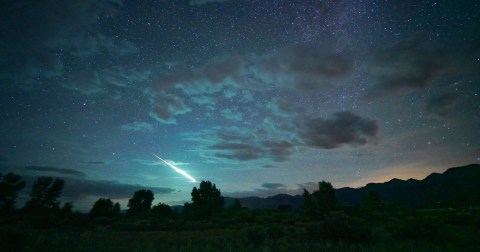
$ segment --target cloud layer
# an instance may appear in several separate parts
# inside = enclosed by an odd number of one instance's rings
[[[307,146],[326,149],[331,149],[340,147],[344,145],[362,145],[367,143],[368,139],[376,135],[379,127],[377,121],[363,118],[348,111],[343,112],[338,112],[334,114],[332,119],[315,118],[307,120],[301,133],[301,137]]]

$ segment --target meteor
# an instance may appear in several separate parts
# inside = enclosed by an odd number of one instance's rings
[[[194,178],[184,171],[170,163],[163,159],[153,153],[151,154],[153,155],[157,158],[163,162],[168,166],[178,173],[191,180],[189,181],[191,182],[197,182],[195,178]]]

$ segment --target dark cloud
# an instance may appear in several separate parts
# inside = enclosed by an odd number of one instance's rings
[[[189,4],[191,5],[198,6],[204,5],[210,3],[220,3],[225,2],[230,0],[189,0]]]
[[[286,185],[279,183],[264,183],[260,185],[262,186],[262,187],[267,189],[270,190],[275,190],[283,188],[287,187],[286,186]]]
[[[338,52],[334,50],[328,49],[328,46],[323,45],[303,44],[284,48],[266,58],[260,66],[264,70],[270,74],[272,79],[276,79],[284,85],[291,87],[299,91],[310,91],[331,86],[330,80],[346,76],[350,74],[352,69],[352,59],[344,52]]]
[[[168,194],[173,192],[176,190],[171,188],[151,187],[139,185],[122,184],[114,181],[94,180],[83,180],[79,179],[65,178],[65,188],[64,192],[62,196],[75,198],[79,198],[87,196],[93,196],[115,198],[128,198],[132,196],[135,191],[143,189],[151,190],[154,194]]]
[[[82,163],[92,165],[102,165],[106,163],[102,161],[101,161],[82,161]]]
[[[181,96],[163,93],[156,96],[156,99],[153,110],[150,114],[153,118],[162,123],[167,124],[176,124],[176,120],[175,116],[180,115],[186,114],[192,111],[190,107],[186,105],[185,100]]]
[[[441,74],[446,72],[448,64],[445,52],[436,48],[432,45],[422,36],[417,36],[415,38],[401,42],[389,48],[376,52],[367,67],[375,82],[368,96],[373,97],[380,96],[385,94],[424,89],[426,87],[431,84],[432,80]]]
[[[27,166],[23,167],[25,170],[39,172],[52,172],[64,175],[83,176],[85,176],[85,173],[72,169],[61,168],[46,166]]]
[[[0,49],[0,79],[4,85],[16,84],[32,86],[34,79],[38,84],[38,80],[47,80],[62,76],[66,66],[65,59],[69,57],[76,57],[85,58],[103,50],[119,55],[133,51],[133,46],[125,41],[110,38],[100,31],[99,18],[115,15],[122,1],[111,0],[103,1],[88,0],[84,1],[61,1],[47,0],[45,1],[3,1],[0,5],[0,14],[2,18],[0,22],[0,37],[9,39],[3,39]]]
[[[0,162],[7,162],[8,160],[8,158],[2,155],[0,155]]]
[[[215,156],[228,159],[245,161],[259,159],[264,158],[268,158],[274,161],[279,162],[287,161],[292,152],[291,149],[294,145],[286,141],[262,141],[260,142],[252,142],[254,143],[244,142],[241,143],[237,142],[220,142],[216,144],[209,146],[209,150],[210,149],[218,150],[220,152],[215,154]]]
[[[282,162],[288,160],[288,157],[292,154],[292,150],[293,144],[287,141],[265,141],[261,142],[261,144],[264,149],[264,152],[275,161],[280,162]]]
[[[113,181],[101,180],[90,180],[71,177],[59,177],[66,182],[65,183],[61,196],[69,198],[69,200],[77,200],[88,196],[99,197],[105,197],[117,199],[125,198],[129,198],[133,195],[135,191],[143,189],[151,190],[154,194],[169,194],[175,192],[176,190],[171,188],[153,187],[138,185],[124,184]],[[26,181],[28,186],[31,187],[38,177],[29,175],[21,177]],[[26,192],[31,190],[28,188],[22,192]]]
[[[363,118],[348,111],[343,112],[338,112],[334,114],[334,118],[330,119],[316,118],[310,119],[306,121],[303,129],[300,135],[305,144],[312,147],[327,149],[337,148],[347,144],[356,145],[362,145],[366,143],[369,138],[375,136],[378,130],[378,125],[377,121]]]
[[[453,93],[447,93],[442,95],[434,97],[428,101],[426,108],[431,113],[441,117],[445,117],[453,106],[454,106],[458,98],[458,95]]]
[[[323,46],[317,45],[311,45],[305,44],[296,46],[284,48],[267,60],[266,66],[273,72],[280,72],[284,74],[296,74],[314,77],[339,77],[344,76],[350,72],[352,68],[352,61],[343,53],[336,52],[332,50],[327,50]]]
[[[244,161],[258,159],[262,157],[263,152],[262,148],[254,144],[234,143],[225,142],[221,142],[216,144],[209,147],[210,149],[221,150],[222,152],[214,154],[215,156],[228,159],[239,160]]]

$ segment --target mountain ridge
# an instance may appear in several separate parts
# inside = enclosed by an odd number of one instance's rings
[[[471,164],[463,166],[448,168],[444,173],[433,173],[420,180],[412,178],[405,180],[394,178],[386,182],[378,183],[369,183],[362,187],[356,188],[346,187],[335,189],[337,200],[340,204],[347,205],[356,205],[361,203],[361,199],[363,194],[369,191],[373,191],[378,193],[384,203],[398,207],[417,208],[456,207],[467,207],[480,204],[480,164]],[[294,209],[299,209],[302,202],[302,195],[277,194],[272,196],[263,198],[255,196],[242,198],[238,198],[242,206],[253,209],[272,208],[277,208],[281,205],[289,205]],[[236,198],[225,197],[225,202],[227,206],[233,203]]]

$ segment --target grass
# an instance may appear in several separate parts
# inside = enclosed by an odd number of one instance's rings
[[[351,213],[347,214],[343,211],[332,213],[328,218],[312,221],[298,213],[283,213],[276,211],[263,211],[243,213],[236,217],[218,216],[210,220],[198,221],[191,221],[180,219],[140,219],[121,217],[100,221],[92,220],[84,216],[76,216],[86,222],[79,226],[80,221],[71,219],[50,227],[30,225],[28,217],[14,223],[0,225],[0,251],[120,251],[337,251],[480,251],[480,211],[476,209],[442,211],[401,211],[376,213]]]

